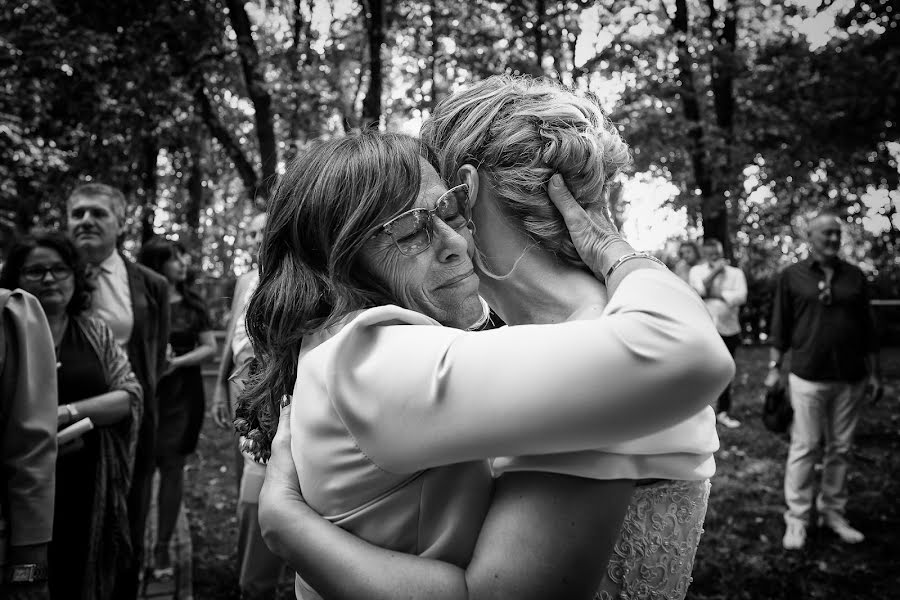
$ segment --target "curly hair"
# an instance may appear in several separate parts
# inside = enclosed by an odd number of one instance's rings
[[[423,142],[435,148],[439,156],[440,174],[447,182],[456,181],[460,167],[469,164],[477,167],[492,183],[499,205],[511,222],[543,248],[570,264],[584,266],[572,242],[562,217],[546,196],[545,187],[553,173],[561,174],[579,203],[586,206],[605,201],[611,182],[632,161],[629,149],[594,97],[583,97],[557,83],[545,79],[500,75],[488,78],[448,97],[439,103],[420,131]]]
[[[80,316],[90,309],[91,305],[93,286],[88,277],[86,264],[73,243],[67,236],[57,232],[47,232],[38,234],[24,236],[13,241],[9,249],[7,262],[0,273],[0,287],[13,289],[20,286],[21,271],[27,258],[33,250],[39,247],[48,248],[57,252],[65,264],[74,272],[74,293],[66,308],[66,312],[71,316]]]

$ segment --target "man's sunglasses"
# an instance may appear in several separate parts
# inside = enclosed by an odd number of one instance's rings
[[[390,236],[401,253],[406,256],[412,256],[421,253],[430,246],[435,235],[434,228],[434,217],[438,218],[455,230],[460,230],[469,223],[467,212],[469,187],[466,183],[452,188],[438,198],[433,209],[415,208],[396,216],[379,227],[375,235],[382,234]]]

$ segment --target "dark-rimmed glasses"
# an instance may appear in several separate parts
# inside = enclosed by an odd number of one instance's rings
[[[43,281],[49,272],[53,280],[60,281],[68,278],[73,275],[73,271],[68,267],[62,264],[58,264],[47,267],[26,267],[21,270],[20,275],[20,280],[34,283]]]
[[[390,236],[402,255],[411,256],[421,253],[430,246],[434,237],[434,217],[438,218],[455,230],[460,230],[468,224],[467,208],[469,188],[467,184],[461,184],[450,189],[438,198],[433,209],[415,208],[396,216],[379,227],[375,235],[384,234]]]

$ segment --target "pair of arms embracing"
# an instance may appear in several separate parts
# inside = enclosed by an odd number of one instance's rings
[[[394,404],[387,397],[404,396],[395,389],[371,390],[367,397],[373,406],[388,405],[366,430],[373,434],[357,438],[361,448],[379,465],[394,472],[407,472],[494,456],[575,451],[598,447],[598,440],[625,440],[676,423],[701,409],[722,388],[733,373],[733,365],[700,300],[674,274],[654,273],[637,276],[638,285],[626,284],[617,304],[614,293],[633,270],[663,270],[651,261],[636,259],[622,263],[606,281],[612,299],[605,318],[550,326],[524,326],[477,334],[432,327],[389,326],[372,328],[372,339],[389,336],[398,348],[422,349],[422,337],[444,337],[451,367],[443,381],[454,401]],[[325,598],[504,598],[591,597],[600,580],[634,486],[631,481],[605,481],[534,472],[510,473],[499,479],[468,568],[375,547],[318,516],[301,498],[296,469],[290,455],[288,407],[282,414],[260,500],[260,524],[267,543]],[[564,189],[549,189],[589,267],[601,274],[632,249],[622,241],[610,241],[610,232],[602,214],[587,215]],[[466,376],[492,355],[504,357],[492,366],[490,386]],[[396,360],[411,361],[410,372],[436,372],[416,368],[416,357],[407,352]],[[547,373],[548,357],[555,357],[553,373]],[[642,296],[672,295],[668,300]]]

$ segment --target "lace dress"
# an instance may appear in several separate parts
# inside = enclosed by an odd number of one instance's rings
[[[710,487],[709,480],[697,481],[662,481],[648,485],[636,487],[611,558],[604,578],[593,600],[684,600],[689,586],[694,560],[701,536],[708,503]]]

